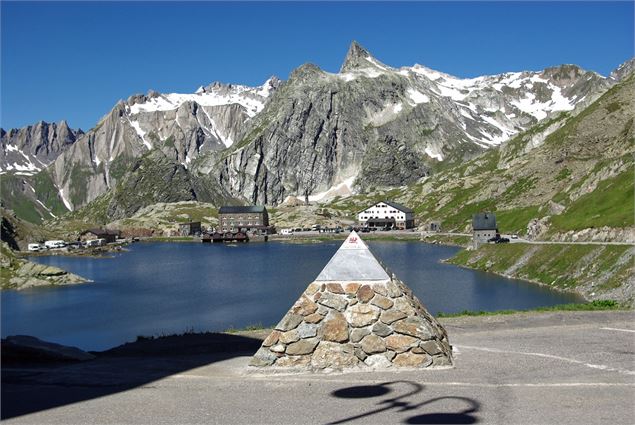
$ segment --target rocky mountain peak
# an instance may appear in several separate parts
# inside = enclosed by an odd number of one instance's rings
[[[309,81],[313,78],[318,77],[324,73],[324,71],[316,65],[311,63],[305,63],[292,71],[289,77],[289,81]]]
[[[611,73],[609,78],[616,81],[620,81],[632,73],[635,69],[635,57],[628,60],[622,64],[616,69]]]
[[[356,70],[361,68],[365,68],[373,65],[372,60],[374,59],[367,49],[360,45],[357,41],[353,41],[350,46],[344,61],[341,67],[340,72],[348,72]]]

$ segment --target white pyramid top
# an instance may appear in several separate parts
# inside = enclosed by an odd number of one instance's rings
[[[334,281],[339,282],[356,281],[385,281],[391,279],[387,273],[370,251],[368,247],[355,231],[352,231],[348,237],[317,277],[315,281]]]

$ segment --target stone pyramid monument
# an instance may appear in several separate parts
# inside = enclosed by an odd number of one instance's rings
[[[419,368],[452,365],[452,353],[445,330],[412,293],[410,289],[382,266],[356,232],[352,232],[315,280],[307,288],[266,339],[251,360],[250,366],[277,368],[299,368],[313,370],[338,370],[352,368],[396,368],[400,367]]]

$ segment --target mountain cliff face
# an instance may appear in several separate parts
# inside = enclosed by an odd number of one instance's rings
[[[353,43],[339,73],[330,74],[309,63],[298,68],[255,118],[241,141],[227,149],[220,158],[209,155],[197,172],[203,174],[216,173],[221,184],[253,203],[278,204],[291,194],[319,201],[330,195],[372,190],[378,187],[399,186],[413,182],[426,175],[441,162],[460,162],[501,143],[559,111],[570,111],[593,101],[612,84],[605,78],[572,65],[565,65],[540,72],[521,72],[463,80],[418,65],[396,69],[380,63],[357,43]]]
[[[28,176],[12,186],[30,194],[29,202],[52,215],[80,208],[107,195],[112,203],[121,189],[132,190],[139,185],[138,160],[154,159],[174,170],[161,175],[168,186],[174,177],[176,186],[190,189],[173,193],[167,201],[151,195],[147,199],[161,202],[195,200],[215,202],[234,198],[243,202],[278,204],[291,195],[318,201],[341,195],[409,184],[440,169],[471,158],[564,111],[577,113],[618,81],[623,70],[608,79],[570,64],[535,72],[516,72],[464,80],[420,66],[393,68],[380,62],[356,42],[352,44],[339,73],[329,73],[310,63],[295,69],[285,83],[273,77],[258,87],[213,83],[189,94],[151,92],[146,95],[136,95],[120,102],[86,134],[57,129],[59,141],[48,157],[36,149],[46,169],[39,172],[42,189],[35,186]],[[3,136],[3,150],[18,158],[28,144]],[[117,215],[133,213],[144,202],[134,202],[120,208],[113,204],[107,209]],[[15,167],[8,173],[15,177]]]
[[[78,140],[83,134],[82,130],[72,130],[64,120],[57,124],[40,121],[36,124],[19,129],[11,129],[7,131],[0,129],[0,175],[9,172],[20,175],[32,175],[43,169],[53,162],[63,151]]]
[[[269,95],[275,91],[280,82],[275,78],[271,78],[260,87],[254,88],[215,83],[209,86],[199,88],[195,94],[160,94],[152,92],[147,95],[132,96],[125,102],[121,102],[77,143],[63,153],[51,167],[54,181],[59,189],[60,196],[69,210],[85,205],[116,186],[130,169],[135,161],[147,152],[156,150],[187,169],[193,159],[205,152],[215,152],[230,147],[253,116],[261,110]]]

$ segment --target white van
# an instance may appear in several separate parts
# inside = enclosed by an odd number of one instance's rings
[[[292,235],[293,233],[293,229],[281,229],[281,234],[284,235]]]
[[[67,245],[66,244],[63,240],[50,240],[45,242],[45,247],[49,249],[63,248]]]
[[[105,239],[101,238],[99,239],[88,240],[85,242],[85,246],[88,247],[95,247],[107,245]]]
[[[28,251],[33,252],[39,252],[42,248],[40,244],[38,243],[29,243],[27,249]]]

